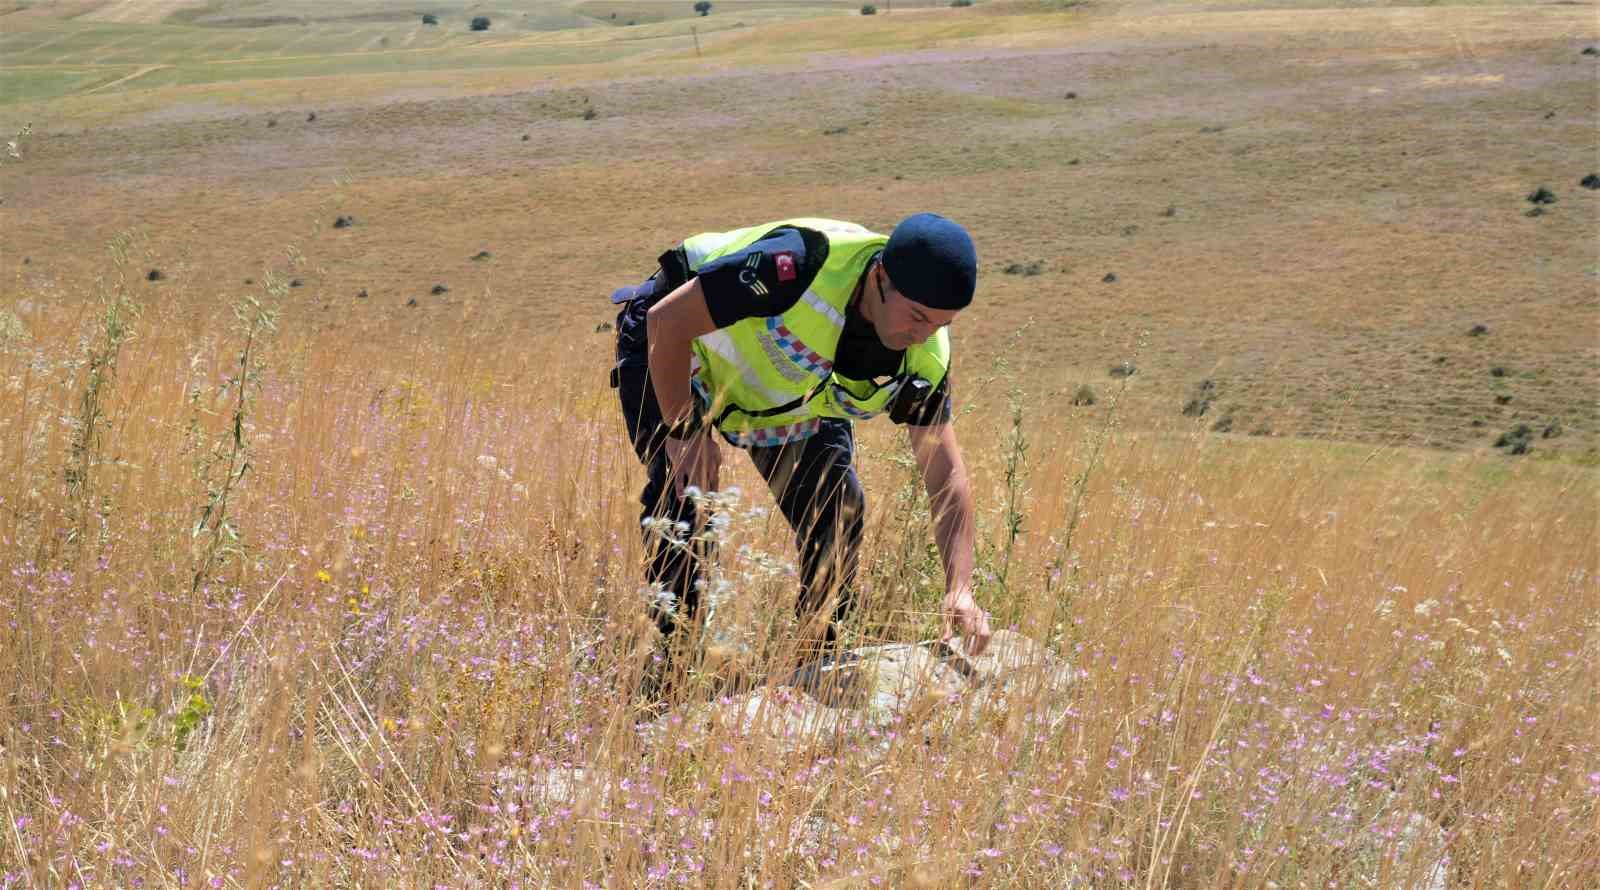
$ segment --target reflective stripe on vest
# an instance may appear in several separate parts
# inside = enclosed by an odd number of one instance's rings
[[[888,240],[855,224],[823,219],[792,219],[721,233],[706,233],[686,239],[684,248],[691,270],[751,245],[777,228],[788,226],[823,232],[830,243],[826,260],[802,298],[780,316],[749,318],[696,339],[691,371],[695,388],[726,437],[736,445],[779,445],[815,434],[821,418],[864,419],[885,411],[905,385],[937,386],[947,370],[949,350],[947,331],[941,329],[925,343],[908,348],[898,373],[886,384],[845,379],[833,373],[834,358],[850,301],[868,262]]]

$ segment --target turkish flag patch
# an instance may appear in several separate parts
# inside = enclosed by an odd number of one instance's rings
[[[785,283],[793,281],[797,278],[797,268],[793,254],[785,251],[775,254],[774,258],[776,266],[777,278],[780,283]]]

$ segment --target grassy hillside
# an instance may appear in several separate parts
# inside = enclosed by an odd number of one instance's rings
[[[465,29],[476,6],[441,4],[439,27],[384,17],[388,4],[85,2],[0,5],[0,131],[34,128],[0,164],[0,867],[0,886],[857,886],[1588,886],[1597,813],[1600,525],[1600,323],[1596,117],[1595,6],[994,2],[859,16],[854,4],[690,3],[497,3],[489,33]],[[648,275],[660,250],[691,233],[797,214],[835,215],[880,228],[930,208],[966,223],[980,248],[980,294],[954,327],[957,424],[978,505],[976,592],[993,616],[1073,667],[1066,700],[926,700],[880,730],[774,739],[712,721],[722,675],[783,676],[793,658],[793,542],[748,462],[731,452],[714,645],[660,721],[630,698],[649,655],[636,498],[641,480],[610,389],[612,288]],[[900,432],[881,420],[860,426],[859,469],[869,497],[856,643],[929,639],[944,586],[925,498]]]

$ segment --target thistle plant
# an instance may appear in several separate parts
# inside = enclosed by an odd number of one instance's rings
[[[277,330],[278,310],[269,304],[285,295],[289,285],[269,270],[264,277],[265,298],[248,293],[232,306],[236,333],[242,338],[236,365],[219,389],[218,400],[231,400],[227,425],[197,462],[197,474],[205,488],[205,501],[189,534],[195,563],[190,592],[198,591],[203,582],[215,571],[244,551],[236,522],[229,514],[230,500],[252,466],[252,448],[247,436],[248,423],[266,365],[262,352],[266,339]],[[198,400],[191,399],[191,410],[199,410]],[[191,430],[198,428],[192,419]]]
[[[83,358],[84,379],[69,437],[67,463],[62,472],[67,491],[67,523],[65,535],[68,543],[78,544],[83,541],[91,520],[99,524],[98,540],[103,543],[106,536],[106,521],[113,508],[110,500],[96,496],[95,474],[103,459],[106,433],[109,425],[106,407],[116,376],[118,361],[124,348],[135,336],[135,325],[141,310],[140,304],[128,295],[126,275],[130,252],[136,248],[137,236],[128,231],[113,238],[108,247],[112,262],[112,278],[99,280],[101,310],[96,317],[96,327]]]

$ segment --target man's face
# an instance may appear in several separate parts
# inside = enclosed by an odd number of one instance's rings
[[[903,350],[926,341],[940,328],[951,324],[960,310],[941,310],[925,306],[910,299],[894,288],[883,267],[880,263],[875,272],[883,297],[878,319],[874,326],[879,338],[888,349]]]

